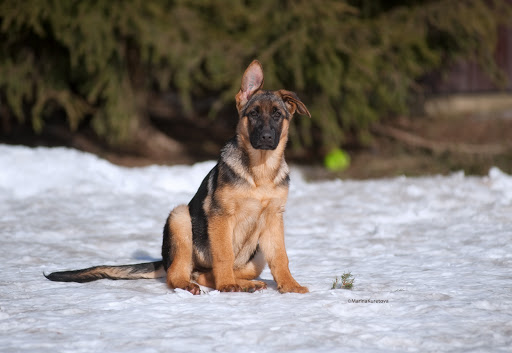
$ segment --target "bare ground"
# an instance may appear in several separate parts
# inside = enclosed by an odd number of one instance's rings
[[[512,110],[493,114],[477,114],[452,117],[422,118],[400,118],[391,123],[375,126],[373,130],[375,138],[369,148],[350,151],[352,162],[350,168],[344,172],[334,173],[317,168],[303,167],[310,178],[330,178],[335,177],[365,179],[403,175],[411,176],[441,174],[447,174],[461,170],[470,175],[485,175],[491,167],[496,166],[508,173],[512,173]]]
[[[402,175],[412,176],[438,174],[446,174],[462,170],[467,174],[483,175],[488,173],[489,167],[496,166],[508,173],[512,173],[512,110],[507,110],[496,113],[484,113],[459,115],[455,117],[404,117],[372,127],[374,138],[369,147],[348,149],[351,159],[351,166],[343,172],[331,172],[323,168],[321,158],[306,159],[302,156],[289,153],[289,162],[300,166],[309,179],[328,179],[337,177],[361,179],[387,177]],[[190,164],[198,161],[216,159],[222,144],[232,133],[230,126],[214,127],[208,124],[198,129],[194,124],[186,125],[183,121],[167,129],[175,132],[173,138],[186,148],[182,153],[166,158],[154,158],[123,151],[109,149],[99,143],[85,133],[71,134],[61,127],[49,126],[43,134],[35,135],[22,128],[16,129],[7,136],[0,135],[0,143],[23,144],[31,146],[67,146],[94,153],[116,164],[127,166],[143,166],[151,164]]]

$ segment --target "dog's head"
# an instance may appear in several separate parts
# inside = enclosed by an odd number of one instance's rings
[[[272,91],[262,90],[264,78],[261,64],[255,59],[248,67],[243,76],[240,90],[236,96],[236,103],[239,114],[241,120],[242,132],[248,136],[251,145],[254,149],[267,150],[272,150],[276,149],[283,137],[287,136],[289,123],[295,112],[311,117],[310,113],[294,92],[284,90]]]

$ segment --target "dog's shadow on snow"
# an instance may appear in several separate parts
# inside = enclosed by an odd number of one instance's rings
[[[160,258],[156,258],[150,255],[147,251],[141,250],[137,250],[132,254],[132,258],[137,261],[152,262],[159,261],[162,259]]]

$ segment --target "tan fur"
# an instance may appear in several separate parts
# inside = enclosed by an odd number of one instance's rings
[[[122,278],[127,276],[126,271],[121,268],[109,267],[105,267],[105,270],[101,272],[111,277],[114,278]],[[138,274],[138,278],[143,279],[154,279],[158,278],[165,277],[166,272],[163,268],[159,268],[153,272],[145,273]]]
[[[173,257],[173,261],[167,273],[167,284],[172,288],[179,288],[189,290],[200,290],[195,284],[191,283],[191,274],[193,267],[192,235],[191,220],[188,208],[186,205],[180,205],[171,212],[169,225],[171,232],[175,235],[172,239],[174,252]]]
[[[286,147],[288,136],[289,122],[286,120],[283,121],[283,126],[280,138],[280,142],[276,150],[257,150],[252,147],[249,140],[249,136],[250,132],[248,128],[247,117],[242,117],[237,129],[239,143],[249,155],[249,169],[251,173],[247,176],[247,180],[254,186],[265,184],[276,185],[288,174],[289,170],[287,165],[284,160],[284,152]]]
[[[307,292],[307,288],[301,286],[293,279],[288,268],[288,260],[284,244],[284,231],[282,215],[284,211],[288,192],[288,188],[278,186],[280,181],[288,174],[288,169],[283,157],[287,140],[288,128],[288,120],[284,121],[279,146],[274,150],[256,150],[249,144],[249,133],[246,116],[242,118],[237,130],[240,144],[249,155],[249,173],[245,175],[249,186],[225,186],[216,191],[216,195],[223,211],[222,220],[216,218],[210,229],[214,269],[213,276],[217,289],[221,289],[236,284],[247,287],[246,279],[254,279],[262,270],[235,272],[251,255],[242,251],[254,247],[245,245],[249,243],[255,244],[259,242],[274,277],[281,292]],[[211,284],[211,279],[205,283]]]
[[[265,288],[267,283],[253,280],[260,275],[267,262],[280,292],[291,292],[306,293],[308,289],[298,284],[293,278],[289,270],[284,238],[283,216],[288,194],[289,170],[284,158],[284,153],[288,137],[289,125],[294,113],[311,115],[295,93],[286,90],[272,91],[263,90],[263,71],[259,62],[255,60],[249,65],[243,76],[240,90],[236,96],[236,105],[239,115],[236,138],[229,141],[222,150],[219,162],[209,173],[188,205],[177,206],[170,214],[164,227],[162,247],[162,261],[118,266],[97,266],[79,270],[55,272],[45,277],[53,281],[70,282],[86,282],[104,278],[121,279],[155,278],[166,274],[168,287],[184,289],[194,294],[201,294],[198,284],[224,291],[253,291]]]
[[[186,207],[173,211],[170,225],[171,233],[175,235],[173,246],[177,250],[168,273],[168,284],[174,288],[190,288],[191,278],[201,285],[215,288],[221,291],[258,290],[266,287],[265,282],[252,280],[261,274],[266,261],[281,292],[293,292],[304,293],[309,291],[294,280],[288,268],[288,258],[285,249],[283,215],[287,199],[288,189],[286,180],[289,170],[284,158],[284,153],[288,137],[289,119],[283,119],[278,145],[275,149],[267,150],[253,148],[250,141],[251,133],[247,116],[241,114],[237,129],[238,147],[248,159],[238,158],[230,158],[224,161],[238,176],[244,179],[246,183],[224,184],[217,185],[213,193],[204,199],[203,206],[208,223],[208,235],[211,254],[207,255],[193,252],[190,216]],[[236,97],[236,104],[239,114],[251,99],[263,86],[263,72],[259,63],[255,60],[245,71],[242,81],[242,86]],[[293,92],[283,90],[271,92],[281,100],[259,100],[259,109],[266,111],[272,110],[274,102],[284,102],[291,118],[294,112],[310,115],[306,108]],[[201,272],[200,268],[213,269]],[[194,267],[200,269],[191,273]],[[268,113],[265,117],[267,123],[269,118]]]
[[[260,238],[260,245],[265,256],[272,274],[278,286],[278,290],[283,293],[290,292],[307,293],[308,289],[299,285],[292,276],[289,270],[289,263],[285,248],[284,235],[284,225],[282,212],[280,214],[272,216],[272,215],[266,217],[266,227]]]
[[[263,255],[260,250],[252,260],[243,267],[234,270],[235,281],[242,291],[251,291],[263,289],[267,287],[265,282],[252,280],[260,275],[265,265],[265,260]],[[212,271],[207,272],[196,272],[193,278],[200,285],[212,288],[216,288],[215,278]]]
[[[222,214],[223,215],[209,216],[208,219],[208,231],[213,264],[213,273],[215,280],[215,288],[221,291],[231,291],[238,290],[235,279],[233,266],[235,261],[231,236],[234,229],[233,218]]]

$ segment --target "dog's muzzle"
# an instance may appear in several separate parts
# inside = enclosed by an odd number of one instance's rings
[[[255,149],[266,150],[274,150],[277,146],[276,136],[275,131],[274,131],[270,129],[263,129],[260,134],[257,135],[259,136],[254,136],[257,138],[252,139],[251,143]]]

